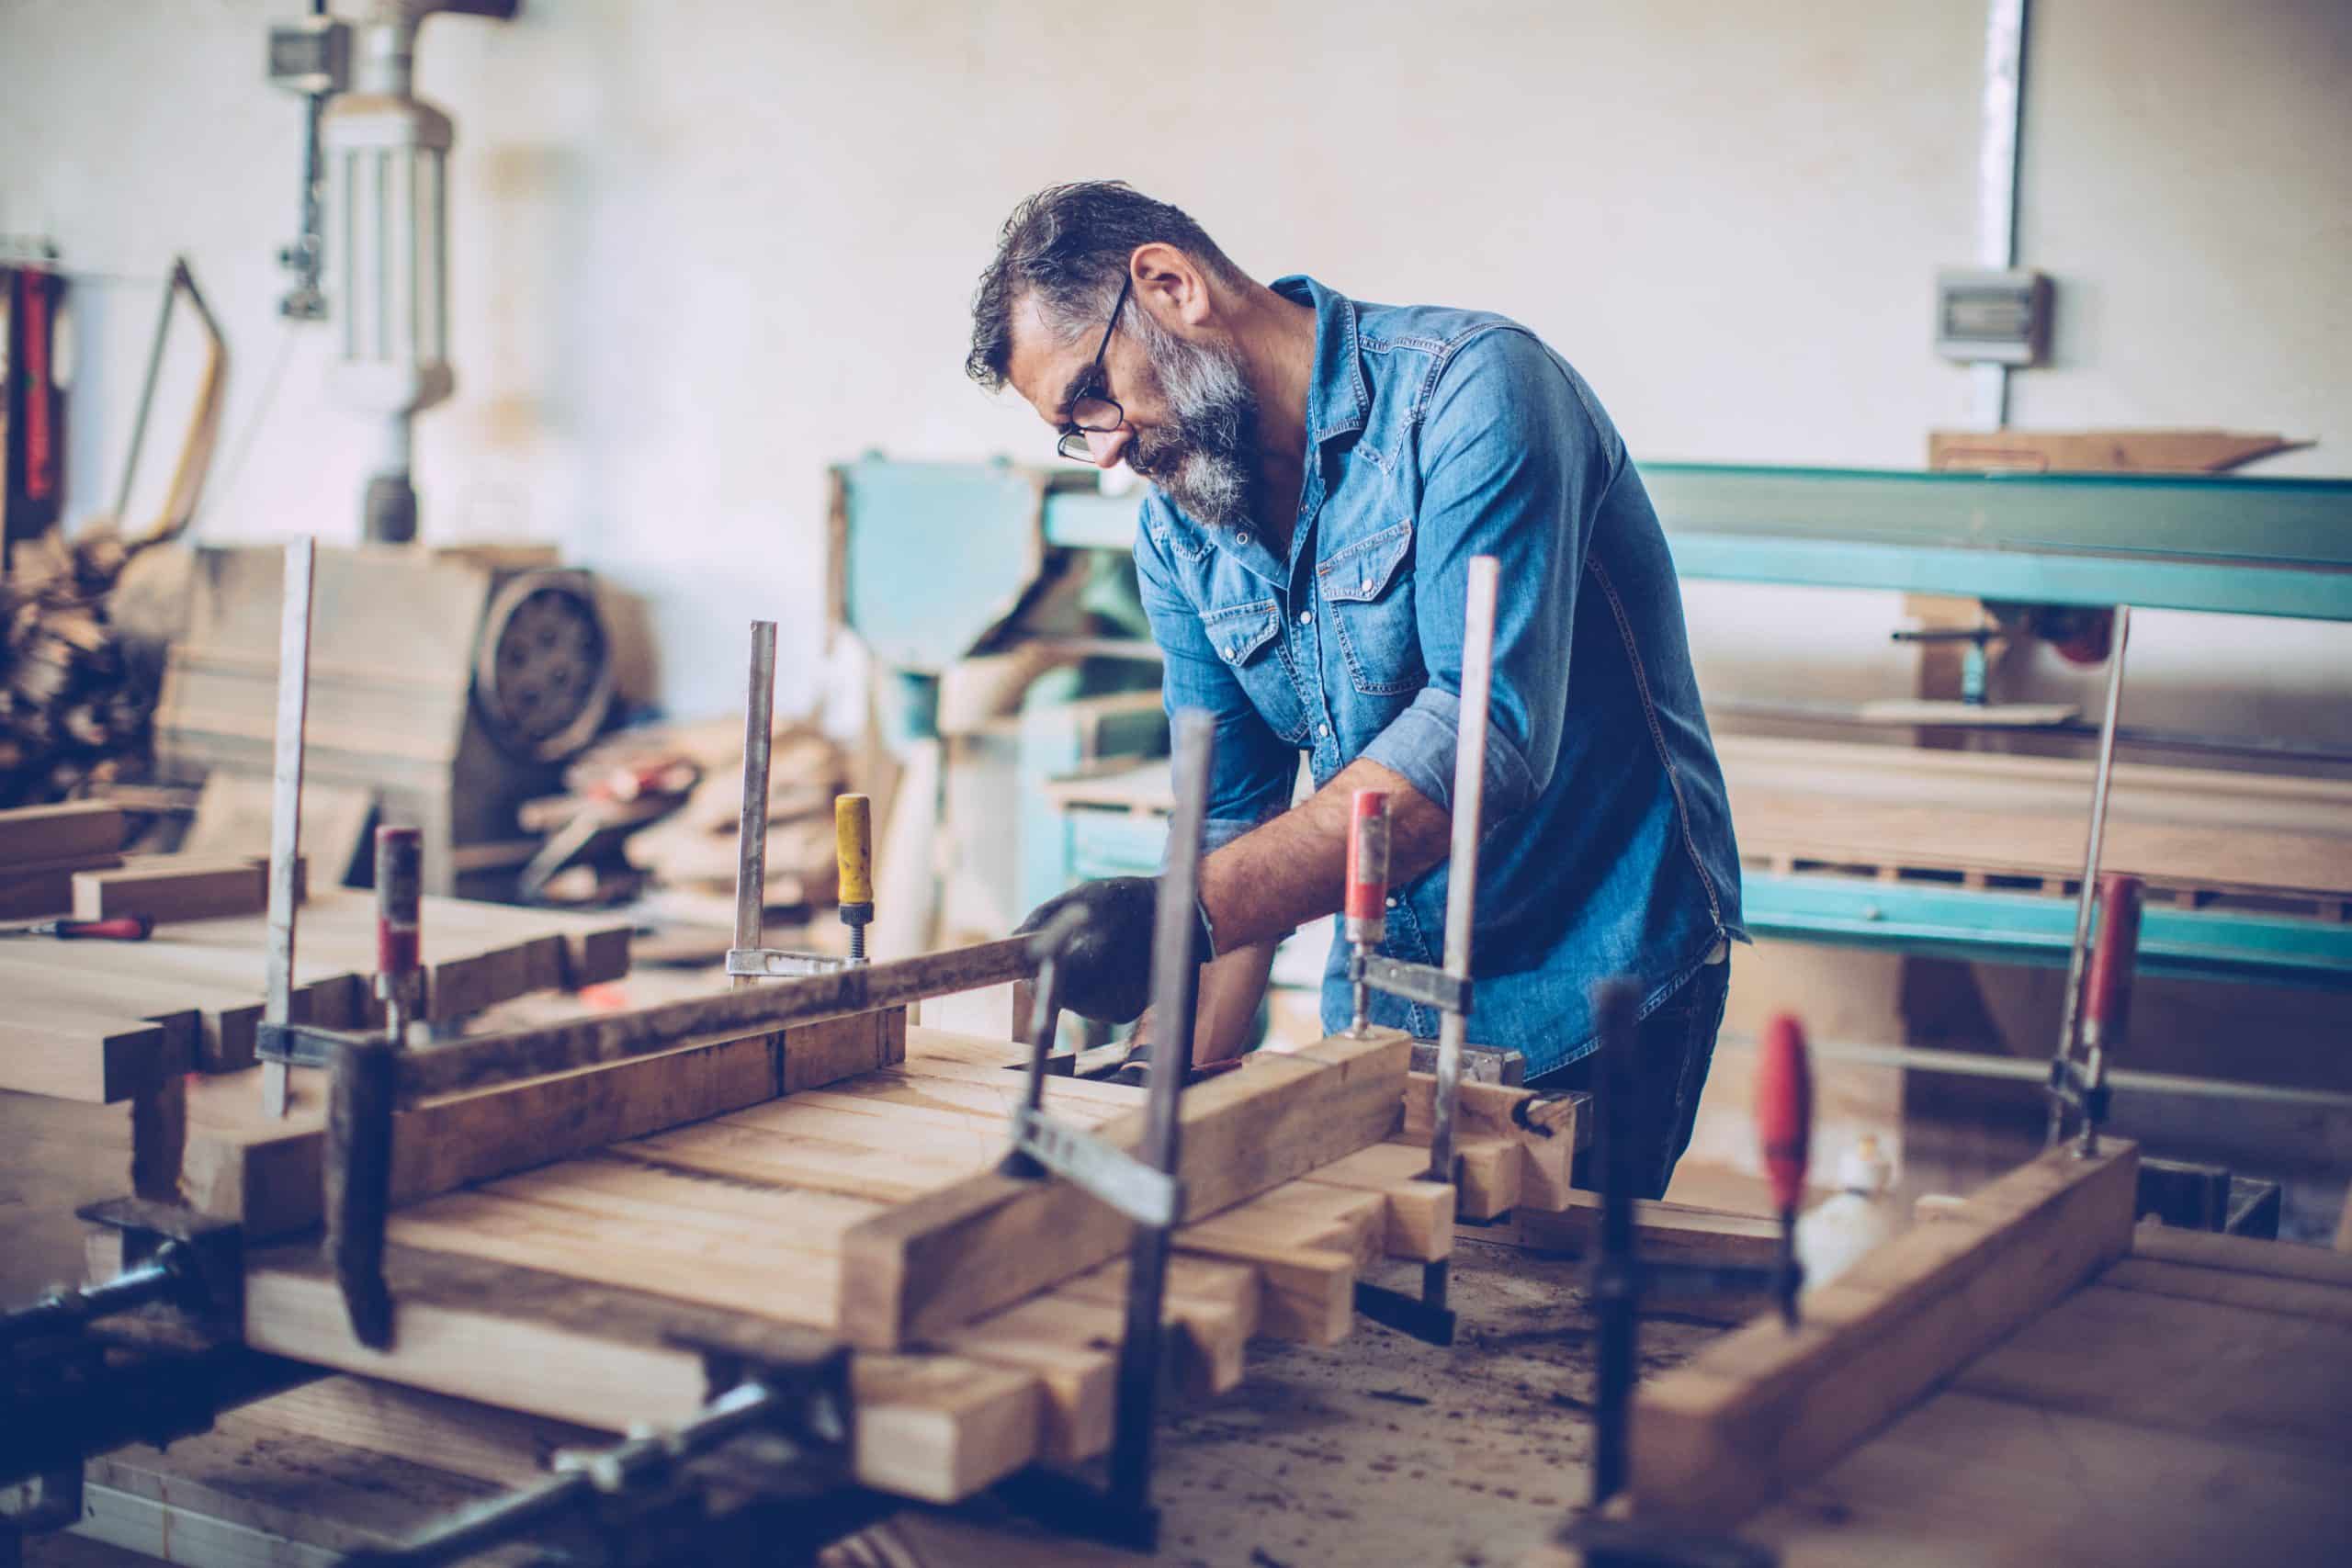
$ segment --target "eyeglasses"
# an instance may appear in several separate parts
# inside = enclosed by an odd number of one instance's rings
[[[1114,431],[1125,421],[1122,405],[1103,392],[1102,359],[1132,286],[1131,275],[1123,284],[1084,384],[1097,390],[1073,400],[1070,420],[1057,442],[1057,449],[1061,457],[1091,463],[1094,460],[1086,435]]]

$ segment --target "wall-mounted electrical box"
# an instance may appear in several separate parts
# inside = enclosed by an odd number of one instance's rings
[[[2041,363],[2047,348],[2052,295],[2049,276],[2033,269],[1948,269],[1938,275],[1936,346],[1939,355],[1956,362],[2030,366]]]

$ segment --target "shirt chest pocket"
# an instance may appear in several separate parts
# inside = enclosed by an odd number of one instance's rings
[[[1379,695],[1416,690],[1426,682],[1415,612],[1411,566],[1413,525],[1409,517],[1343,548],[1317,566],[1318,582],[1353,684],[1361,694]]]
[[[1268,598],[1203,613],[1203,627],[1216,656],[1231,669],[1259,714],[1283,740],[1295,744],[1304,743],[1306,728],[1305,714],[1289,665],[1288,654],[1279,638],[1282,624],[1277,601]]]

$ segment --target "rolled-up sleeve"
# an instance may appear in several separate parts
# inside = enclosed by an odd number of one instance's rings
[[[1562,739],[1577,595],[1595,513],[1618,461],[1566,368],[1530,333],[1501,326],[1464,341],[1439,370],[1421,424],[1415,584],[1417,628],[1429,684],[1366,746],[1363,755],[1398,773],[1429,800],[1450,810],[1453,792],[1468,562],[1479,554],[1497,557],[1500,567],[1482,815],[1491,825],[1524,808],[1548,786]]]
[[[1163,704],[1171,718],[1184,707],[1208,711],[1215,719],[1214,752],[1204,829],[1204,852],[1220,848],[1289,807],[1297,772],[1297,751],[1280,739],[1259,715],[1230,667],[1216,654],[1203,626],[1200,609],[1182,593],[1164,553],[1165,521],[1154,515],[1160,503],[1156,496],[1146,502],[1139,524],[1136,553],[1140,595],[1152,635],[1164,655]]]

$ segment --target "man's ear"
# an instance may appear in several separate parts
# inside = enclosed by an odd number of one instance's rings
[[[1154,242],[1137,247],[1130,256],[1130,272],[1135,298],[1163,328],[1198,328],[1210,321],[1216,312],[1206,273],[1187,253],[1170,243]]]

